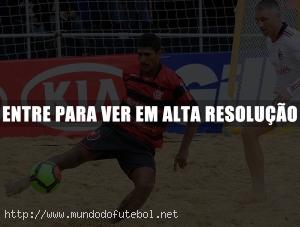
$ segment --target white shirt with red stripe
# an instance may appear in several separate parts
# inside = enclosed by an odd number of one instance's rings
[[[270,61],[275,68],[278,77],[277,82],[275,89],[275,92],[284,88],[290,87],[294,85],[298,93],[300,93],[300,36],[300,32],[290,27],[285,24],[283,25],[277,39],[275,41],[271,41],[271,39],[267,38],[267,46],[268,48]],[[299,84],[299,86],[296,85]]]

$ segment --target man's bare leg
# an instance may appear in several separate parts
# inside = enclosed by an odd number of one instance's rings
[[[53,162],[58,166],[61,171],[65,169],[74,168],[81,164],[94,158],[89,151],[85,150],[82,146],[78,145],[77,145],[70,150],[62,154],[51,157],[47,160]],[[20,193],[30,186],[30,176],[25,176],[21,178],[9,183],[5,186],[7,196],[12,196],[12,195]]]
[[[242,135],[244,147],[245,156],[252,180],[253,192],[253,198],[250,199],[256,201],[261,201],[265,200],[266,196],[265,188],[264,167],[264,157],[259,140],[260,136],[274,129],[274,127],[245,127],[242,131]]]
[[[155,172],[152,168],[148,167],[141,167],[136,169],[131,173],[130,177],[134,184],[134,188],[125,198],[121,203],[118,209],[116,209],[120,212],[124,212],[126,211],[130,212],[137,211],[146,201],[153,189],[155,184]],[[123,219],[118,217],[111,222],[115,223]]]

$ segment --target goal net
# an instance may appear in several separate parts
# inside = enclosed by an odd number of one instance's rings
[[[153,32],[159,35],[162,39],[162,44],[166,53],[190,52],[227,52],[231,50],[232,36],[234,25],[234,11],[236,0],[187,0],[183,1],[159,0],[72,0],[47,0],[43,1],[33,0],[1,0],[0,5],[0,59],[47,58],[65,56],[77,56],[133,53],[135,45],[135,38],[142,33]]]

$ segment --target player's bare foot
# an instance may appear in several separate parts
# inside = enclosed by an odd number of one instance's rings
[[[9,183],[5,185],[6,194],[7,196],[11,196],[22,192],[23,191],[27,188],[29,187],[30,183],[30,177],[27,176],[14,181],[10,182]]]

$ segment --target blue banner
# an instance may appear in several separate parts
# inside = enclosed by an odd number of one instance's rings
[[[200,106],[202,101],[213,105],[217,105],[221,93],[225,95],[228,81],[226,71],[230,62],[230,53],[217,53],[219,54],[205,53],[201,54],[197,53],[193,54],[189,53],[190,54],[176,54],[162,55],[161,62],[174,70],[184,81],[188,90],[189,90]],[[198,132],[218,133],[222,131],[222,124],[214,123],[201,123],[198,129]],[[168,128],[168,132],[183,133],[185,128],[184,125],[174,123]]]

